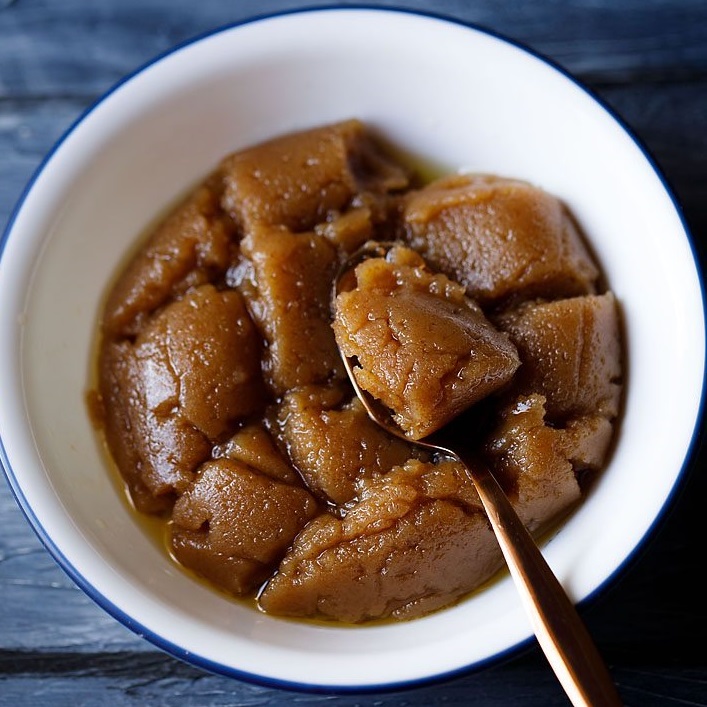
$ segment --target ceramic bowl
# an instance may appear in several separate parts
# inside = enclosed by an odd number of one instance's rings
[[[220,29],[161,56],[117,85],[72,127],[42,164],[23,196],[4,235],[0,263],[0,427],[2,463],[17,500],[49,551],[78,585],[121,622],[175,656],[216,672],[258,683],[305,690],[365,691],[409,686],[485,666],[525,644],[533,634],[509,578],[453,607],[412,622],[353,628],[309,624],[273,618],[229,600],[183,574],[142,530],[111,480],[84,405],[99,310],[109,282],[150,223],[229,152],[281,133],[352,117],[360,117],[405,152],[448,169],[489,172],[528,180],[563,198],[585,232],[622,309],[627,347],[625,408],[616,447],[608,467],[583,504],[543,548],[550,564],[574,601],[586,601],[613,580],[640,547],[670,503],[684,471],[700,414],[704,363],[703,299],[694,256],[679,209],[653,161],[614,115],[571,77],[536,54],[487,31],[420,14],[366,9],[334,9],[285,14]]]

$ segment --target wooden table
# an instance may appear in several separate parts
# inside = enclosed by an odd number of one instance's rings
[[[165,655],[102,612],[67,578],[37,540],[2,479],[0,483],[0,705],[14,705],[216,705],[464,705],[544,707],[568,703],[536,646],[502,664],[443,683],[406,692],[359,696],[304,695],[260,687],[208,674]],[[704,261],[707,238],[707,2],[703,0],[527,0],[518,3],[409,0],[368,4],[434,11],[490,28],[547,55],[594,89],[629,125],[650,150],[682,202],[699,257]],[[0,228],[4,226],[28,179],[52,145],[85,108],[116,81],[160,52],[205,31],[249,17],[304,5],[294,0],[198,0],[0,0]],[[707,705],[707,590],[700,567],[707,559],[704,509],[707,487],[698,452],[682,491],[653,539],[615,586],[581,611],[611,668],[626,704],[637,707]],[[332,4],[312,1],[307,6]]]

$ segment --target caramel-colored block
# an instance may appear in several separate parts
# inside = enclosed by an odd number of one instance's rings
[[[545,397],[534,394],[520,397],[500,412],[499,421],[486,442],[486,449],[494,472],[506,489],[518,515],[531,530],[547,527],[552,521],[579,501],[581,493],[577,474],[581,471],[594,471],[604,464],[612,431],[611,423],[601,417],[576,418],[563,428],[554,427],[546,422]]]
[[[396,422],[411,439],[420,439],[440,428],[466,408],[504,386],[513,375],[519,364],[515,348],[506,335],[496,330],[477,306],[465,296],[463,288],[443,276],[430,273],[419,256],[409,249],[397,247],[385,257],[366,260],[356,267],[356,288],[338,295],[333,326],[339,345],[346,356],[356,358],[360,367],[354,369],[359,385],[393,411]]]
[[[149,315],[174,297],[183,294],[188,288],[213,281],[225,273],[230,263],[234,228],[220,211],[212,179],[200,187],[163,220],[153,233],[145,246],[135,255],[110,292],[103,315],[103,325],[106,335],[110,337],[135,335]]]
[[[264,368],[266,379],[276,394],[298,386],[326,381],[333,376],[344,377],[343,369],[330,323],[330,293],[332,280],[338,264],[336,251],[325,237],[312,233],[293,233],[283,228],[256,228],[242,241],[242,251],[252,264],[253,276],[251,282],[245,282],[242,288],[262,334],[268,343],[264,355]]]
[[[105,410],[105,432],[119,468],[134,493],[137,505],[148,507],[150,502],[143,492],[147,489],[154,496],[181,492],[191,480],[195,469],[209,454],[213,443],[243,418],[261,407],[262,386],[259,358],[260,341],[239,293],[234,291],[219,292],[212,285],[204,285],[166,307],[145,326],[133,344],[127,341],[105,345],[100,362],[100,388]]]
[[[546,396],[548,415],[554,419],[599,414],[612,419],[618,414],[621,389],[621,351],[619,317],[614,296],[610,292],[606,294],[571,298],[550,302],[529,302],[498,317],[495,322],[508,333],[518,349],[522,363],[518,376],[518,390],[527,393],[536,392]]]
[[[171,529],[171,546],[176,558],[186,566],[230,592],[240,594],[252,591],[272,570],[295,536],[318,509],[314,498],[302,488],[279,482],[230,459],[221,459],[204,464],[194,481],[178,500],[173,509]]]
[[[410,244],[424,255],[430,265],[466,286],[468,295],[485,307],[507,300],[534,297],[552,298],[593,292],[598,271],[567,211],[557,198],[525,182],[482,175],[446,177],[410,194],[404,210],[404,226]]]
[[[408,181],[403,170],[379,152],[361,121],[351,120],[332,125],[288,134],[234,154],[225,159],[221,166],[224,182],[223,207],[246,232],[257,226],[284,226],[294,232],[309,231],[332,215],[347,208],[360,190],[386,191],[404,187]]]
[[[275,441],[263,424],[256,422],[243,426],[225,443],[214,448],[213,453],[214,457],[230,459],[241,463],[273,479],[296,485],[301,483],[299,476],[282,454],[278,448]]]
[[[328,514],[317,517],[300,533],[279,568],[260,596],[260,604],[268,612],[290,616],[326,618],[355,623],[384,617],[413,618],[452,603],[490,577],[502,564],[500,550],[483,512],[473,486],[460,466],[450,461],[434,465],[413,460],[384,477],[366,480],[361,498],[341,519]]]
[[[351,399],[342,387],[308,386],[288,392],[279,409],[279,419],[288,451],[293,463],[304,477],[310,489],[332,502],[342,504],[351,501],[356,495],[361,479],[386,473],[414,456],[420,456],[420,450],[388,434],[370,419],[358,398]]]

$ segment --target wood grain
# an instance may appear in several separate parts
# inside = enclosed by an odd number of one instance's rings
[[[522,654],[482,671],[402,693],[359,696],[308,695],[261,687],[204,672],[167,656],[108,616],[73,584],[38,541],[2,479],[0,483],[0,705],[188,705],[297,705],[376,706],[463,705],[542,707],[568,704],[539,650],[531,644]],[[481,25],[531,46],[583,80],[621,117],[653,157],[679,200],[703,268],[707,253],[707,4],[702,0],[530,0],[520,3],[499,3],[492,0],[408,0],[404,3],[381,1],[368,4],[432,11]],[[120,79],[161,52],[196,35],[253,16],[302,7],[299,0],[199,0],[0,0],[0,230],[4,228],[28,180],[55,143],[88,106]],[[700,568],[704,560],[705,450],[697,447],[692,468],[667,518],[617,583],[580,611],[616,679],[626,704],[641,707],[707,706],[707,587]],[[305,4],[312,7],[332,4],[314,1]]]

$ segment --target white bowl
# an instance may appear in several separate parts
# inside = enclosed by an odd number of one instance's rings
[[[411,622],[350,629],[283,621],[231,602],[181,573],[138,525],[110,480],[84,406],[96,320],[108,282],[145,228],[226,153],[283,132],[352,117],[364,119],[404,150],[453,170],[468,169],[527,179],[564,199],[587,234],[623,309],[628,354],[625,411],[615,452],[607,469],[582,506],[544,547],[545,556],[574,600],[582,602],[607,584],[635,553],[668,505],[682,475],[700,413],[704,363],[703,299],[694,256],[678,207],[652,161],[616,118],[572,78],[524,48],[482,30],[418,14],[364,9],[338,9],[285,14],[224,29],[173,50],[122,82],[85,114],[49,155],[24,195],[3,238],[0,265],[0,427],[2,463],[18,501],[47,548],[78,585],[120,621],[174,655],[217,672],[260,683],[302,689],[370,690],[406,686],[485,665],[526,642],[532,633],[510,580],[503,580],[457,606]]]

